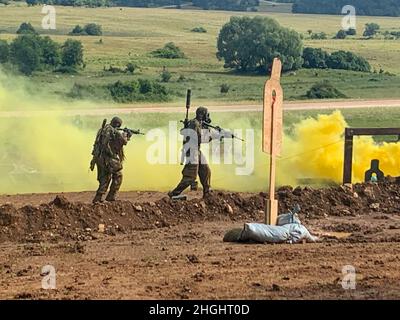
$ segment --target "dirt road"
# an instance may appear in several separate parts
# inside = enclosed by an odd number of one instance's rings
[[[62,111],[11,111],[4,111],[0,112],[0,117],[20,117],[43,116],[54,114],[60,114],[68,116],[108,115],[115,114],[144,113],[178,113],[182,112],[182,107],[167,104],[165,105],[115,105],[111,108],[101,107],[94,109],[73,109]],[[322,101],[290,101],[284,103],[284,110],[315,110],[357,108],[382,107],[400,107],[400,100],[390,99],[392,100],[386,100],[364,100]],[[257,112],[262,111],[262,104],[234,104],[232,105],[208,105],[207,107],[214,112]]]

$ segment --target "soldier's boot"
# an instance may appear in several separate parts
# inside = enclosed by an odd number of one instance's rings
[[[103,197],[105,193],[106,193],[111,180],[111,174],[110,174],[101,167],[98,167],[99,170],[98,175],[99,186],[95,196],[93,200],[93,203],[99,203],[103,202]]]
[[[116,201],[116,193],[114,193],[110,191],[107,196],[105,200],[108,202],[112,202]]]
[[[211,196],[210,182],[211,178],[211,171],[208,165],[206,164],[201,164],[199,167],[199,173],[200,181],[203,187],[203,198],[207,198],[207,197]]]
[[[102,196],[104,195],[97,193],[96,194],[92,202],[93,204],[98,203],[102,203],[103,201]]]
[[[111,202],[116,201],[117,192],[118,192],[122,183],[123,176],[121,171],[118,171],[112,175],[112,182],[110,188],[110,190],[105,200]]]
[[[199,182],[195,181],[191,184],[191,191],[197,191],[198,189],[198,183]]]

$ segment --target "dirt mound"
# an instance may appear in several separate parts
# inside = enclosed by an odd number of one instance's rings
[[[256,213],[262,206],[262,197],[254,197],[245,199],[234,193],[226,193],[218,192],[206,200],[198,199],[187,201],[172,201],[166,197],[156,202],[148,202],[139,204],[128,201],[107,202],[95,205],[82,203],[71,203],[65,196],[57,196],[52,202],[35,207],[30,205],[17,209],[11,204],[0,206],[0,242],[9,241],[26,241],[33,242],[47,240],[88,240],[96,238],[97,232],[113,235],[120,233],[127,233],[138,230],[166,227],[187,222],[194,222],[228,220],[259,219],[261,212]]]
[[[178,224],[211,221],[263,221],[263,213],[266,194],[249,195],[245,196],[237,193],[216,192],[207,200],[197,199],[186,201],[172,201],[167,197],[155,202],[146,202],[136,203],[129,201],[118,201],[113,203],[91,204],[76,202],[71,202],[64,196],[58,196],[49,203],[36,206],[30,205],[18,208],[10,204],[0,205],[0,242],[9,241],[23,241],[34,242],[47,240],[51,241],[68,240],[88,240],[95,239],[100,232],[111,235],[149,229],[173,226]],[[301,206],[301,212],[300,217],[306,221],[328,217],[351,217],[375,214],[397,214],[400,210],[400,185],[398,180],[391,179],[381,183],[356,184],[352,186],[341,186],[322,189],[282,187],[277,192],[281,213],[286,212],[297,204]],[[361,230],[356,225],[346,224],[338,224],[332,231],[347,231],[356,233]]]
[[[322,189],[313,189],[309,187],[301,188],[283,187],[278,190],[277,195],[280,202],[280,210],[285,211],[292,208],[296,202],[302,207],[302,213],[308,218],[319,218],[325,216],[355,216],[378,212],[388,214],[395,214],[400,212],[400,183],[398,178],[388,178],[383,182],[379,183],[366,183],[333,187]]]

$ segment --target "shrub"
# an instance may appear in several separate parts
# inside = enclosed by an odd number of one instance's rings
[[[185,58],[184,54],[179,47],[178,47],[172,42],[166,44],[163,48],[158,49],[152,52],[152,54],[154,57],[170,59],[174,59]]]
[[[166,88],[157,82],[145,79],[139,79],[136,81],[124,82],[118,81],[112,84],[107,86],[108,89],[114,101],[122,103],[132,102],[137,101],[167,101],[169,97]]]
[[[317,49],[308,47],[306,48],[305,48],[303,52],[303,56],[304,62],[303,67],[308,68],[319,68],[323,69],[327,68],[327,66],[326,62],[329,56],[329,54],[325,51],[321,49]]]
[[[166,83],[169,82],[172,77],[172,75],[168,70],[164,69],[161,73],[161,81]]]
[[[181,74],[181,76],[180,74],[177,81],[179,82],[183,82],[186,81],[186,77],[185,76]]]
[[[357,34],[356,29],[352,28],[351,28],[347,30],[346,33],[347,35],[352,36],[356,35]]]
[[[303,68],[318,68],[323,69],[327,68],[334,69],[339,69],[356,71],[367,72],[371,72],[371,67],[367,60],[360,56],[358,56],[351,52],[345,51],[336,51],[331,54],[321,49],[309,48],[305,48],[303,52],[303,57],[304,61]]]
[[[343,30],[339,30],[335,37],[335,39],[345,39],[347,36],[347,32]]]
[[[136,65],[132,63],[128,63],[126,66],[126,72],[128,72],[132,74],[134,73],[137,68],[137,66]]]
[[[95,23],[91,23],[86,25],[85,24],[84,30],[87,35],[94,36],[101,36],[102,34],[102,29],[101,25],[99,25]]]
[[[228,93],[230,89],[230,85],[226,84],[222,84],[220,87],[220,91],[222,95],[223,94]]]
[[[85,30],[79,25],[76,25],[70,34],[73,35],[83,35],[85,34]]]
[[[371,67],[367,60],[360,56],[358,56],[351,52],[345,51],[338,51],[332,53],[327,60],[327,66],[332,69],[340,69],[356,71],[367,72],[371,72]]]
[[[363,34],[364,37],[371,37],[375,36],[378,31],[379,31],[380,27],[378,24],[374,23],[367,23],[365,26],[365,30]]]
[[[314,85],[306,94],[307,98],[312,99],[328,99],[341,98],[345,98],[346,96],[333,86],[330,82],[326,81],[324,81]]]
[[[37,34],[36,30],[34,28],[30,23],[24,23],[26,22],[22,23],[16,33],[19,34]]]
[[[311,39],[316,40],[323,40],[327,39],[327,36],[325,32],[321,32],[319,33],[314,33],[311,35]]]
[[[205,28],[201,27],[196,27],[192,29],[191,32],[198,33],[207,33],[207,30]]]

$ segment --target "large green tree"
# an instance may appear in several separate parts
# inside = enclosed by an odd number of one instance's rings
[[[41,63],[42,49],[40,45],[40,37],[36,35],[21,35],[13,40],[10,47],[10,52],[11,62],[16,65],[21,72],[27,75],[30,75],[41,67]]]
[[[280,57],[282,61],[284,71],[299,69],[303,63],[302,52],[303,46],[299,34],[294,31],[281,27],[275,20],[265,17],[258,16],[253,18],[247,17],[232,17],[228,23],[223,26],[219,34],[217,47],[218,47],[217,57],[225,62],[224,68],[233,68],[239,71],[252,72],[264,72],[269,69],[275,57]]]
[[[61,62],[60,48],[59,44],[58,44],[49,37],[47,36],[43,38],[40,38],[40,44],[42,52],[42,60],[41,58],[42,63],[50,66],[55,67]]]
[[[68,67],[73,67],[73,68],[81,66],[84,64],[83,57],[83,47],[81,42],[76,40],[68,39],[64,44],[62,47],[62,65]]]

